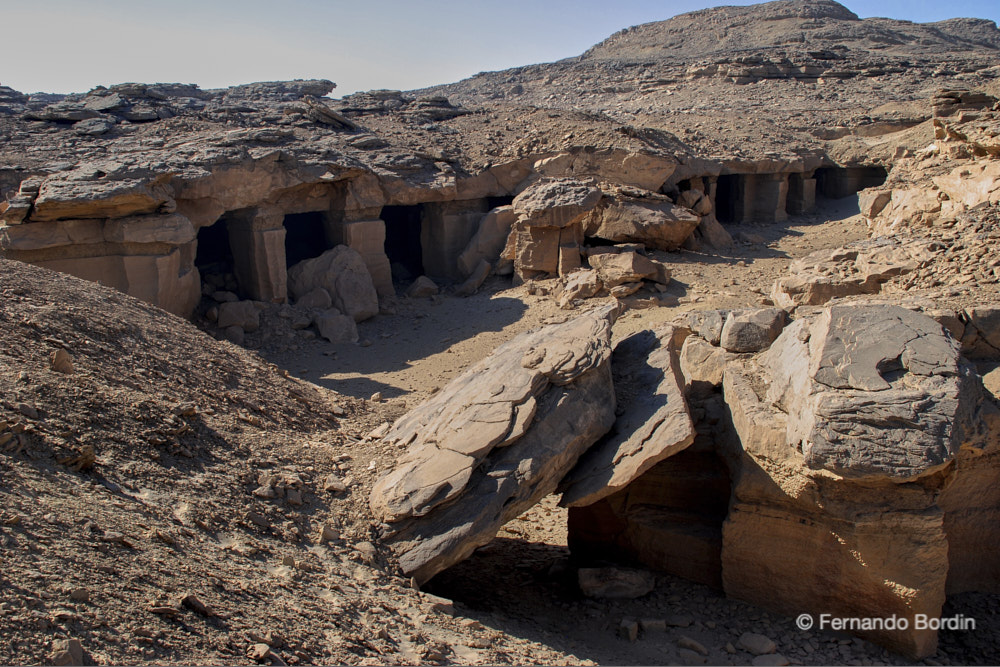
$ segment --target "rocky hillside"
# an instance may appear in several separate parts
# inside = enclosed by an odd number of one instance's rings
[[[461,627],[436,600],[411,589],[407,580],[389,575],[371,538],[365,495],[372,482],[368,462],[378,455],[359,431],[389,415],[369,414],[363,404],[294,379],[246,350],[210,338],[188,323],[113,290],[50,271],[0,259],[0,452],[0,543],[4,566],[0,576],[0,663],[13,664],[265,663],[348,664],[376,654],[395,664],[431,659],[440,646],[490,645],[489,663],[516,662],[549,654],[544,647],[485,637],[485,631]]]
[[[977,19],[953,19],[929,25],[880,18],[860,19],[845,7],[832,1],[781,0],[757,5],[708,9],[622,30],[574,59],[480,74],[458,83],[429,88],[423,93],[444,95],[464,105],[531,105],[549,108],[581,108],[609,115],[619,121],[673,132],[700,156],[722,159],[786,151],[791,143],[799,147],[824,147],[824,142],[850,135],[873,136],[902,129],[930,118],[933,92],[942,87],[979,87],[1000,76],[997,60],[1000,34],[994,22]]]
[[[936,57],[943,52],[963,56],[981,56],[1000,50],[1000,33],[993,22],[980,19],[957,18],[935,23],[919,24],[885,18],[861,19],[847,8],[832,0],[814,0],[810,2],[781,0],[758,5],[719,7],[682,14],[665,21],[640,25],[622,30],[584,53],[579,60],[606,60],[638,63],[649,60],[683,62],[753,53],[785,51],[809,53],[818,59],[836,59],[849,53],[914,58]]]

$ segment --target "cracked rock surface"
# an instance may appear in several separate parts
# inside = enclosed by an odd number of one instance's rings
[[[391,472],[375,484],[369,501],[376,517],[384,522],[385,537],[397,554],[403,571],[422,582],[469,555],[474,549],[490,541],[500,527],[554,491],[557,485],[578,459],[613,424],[615,403],[610,367],[612,323],[617,313],[615,306],[605,306],[564,322],[526,333],[505,344],[394,424],[382,442],[409,447]]]

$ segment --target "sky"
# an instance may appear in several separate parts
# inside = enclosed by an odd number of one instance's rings
[[[333,97],[371,89],[411,89],[457,81],[477,73],[560,59],[577,55],[620,29],[719,4],[755,4],[746,0],[453,0],[174,0],[167,2],[139,0],[0,0],[0,84],[25,92],[85,92],[93,87],[131,81],[195,83],[206,89],[259,81],[322,77],[338,83]],[[1000,3],[995,0],[964,0],[952,3],[926,0],[848,0],[843,3],[861,17],[882,16],[925,23],[960,16],[1000,20]]]

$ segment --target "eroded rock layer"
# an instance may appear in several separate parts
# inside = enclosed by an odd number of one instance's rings
[[[561,323],[519,336],[458,377],[436,395],[395,423],[382,442],[408,448],[394,468],[373,487],[370,502],[374,514],[383,524],[384,536],[396,552],[403,571],[423,582],[491,540],[501,526],[549,494],[583,454],[614,422],[615,397],[610,368],[610,330],[617,312],[614,306],[606,306]]]

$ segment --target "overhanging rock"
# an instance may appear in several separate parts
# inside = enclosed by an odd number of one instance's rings
[[[384,444],[409,447],[394,469],[375,484],[369,502],[376,517],[383,522],[384,539],[393,547],[403,571],[422,582],[463,559],[492,539],[500,527],[551,493],[584,452],[610,428],[615,419],[615,397],[610,368],[612,323],[617,315],[617,306],[605,306],[564,322],[517,336],[451,382],[446,388],[396,422],[383,440]]]

